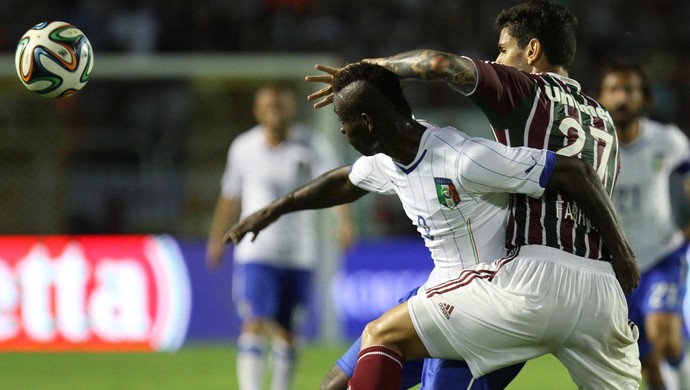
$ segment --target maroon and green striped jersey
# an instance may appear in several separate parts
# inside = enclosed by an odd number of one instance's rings
[[[574,80],[552,73],[530,74],[514,68],[490,62],[474,61],[477,71],[477,86],[469,96],[486,115],[492,127],[496,140],[509,146],[526,146],[550,150],[561,155],[578,157],[592,164],[610,197],[613,190],[619,169],[618,143],[613,122],[607,110],[593,98],[583,93],[579,84]],[[551,192],[538,199],[522,195],[514,195],[507,231],[507,248],[530,244],[551,246],[587,258],[610,261],[610,256],[597,229],[592,226],[589,220],[566,193]]]

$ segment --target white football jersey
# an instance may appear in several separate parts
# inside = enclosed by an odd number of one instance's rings
[[[229,149],[227,163],[221,182],[223,196],[229,199],[241,198],[241,219],[264,207],[277,198],[290,192],[329,170],[337,167],[338,162],[334,150],[324,137],[300,125],[294,125],[288,138],[276,147],[272,147],[267,143],[264,129],[257,126],[236,137]],[[308,210],[284,215],[260,233],[253,243],[248,236],[234,248],[234,260],[241,263],[256,262],[290,268],[311,268],[316,264],[318,248],[316,218],[315,211]]]
[[[421,140],[417,156],[411,164],[404,166],[383,154],[360,158],[353,164],[350,174],[352,183],[366,190],[382,194],[397,194],[407,215],[424,239],[434,261],[434,268],[427,283],[432,285],[456,276],[460,270],[480,262],[489,262],[505,255],[505,233],[510,197],[508,193],[524,193],[534,197],[540,197],[544,190],[545,183],[540,184],[540,179],[547,163],[547,151],[524,148],[511,148],[483,138],[473,138],[452,127],[441,128],[422,122],[427,128]]]
[[[641,119],[639,137],[628,145],[620,144],[621,171],[613,194],[613,198],[621,223],[638,261],[641,271],[646,271],[683,242],[683,234],[675,224],[670,201],[669,180],[672,171],[690,158],[690,143],[686,135],[675,125],[664,124],[647,119]]]

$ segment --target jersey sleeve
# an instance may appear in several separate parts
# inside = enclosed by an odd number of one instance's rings
[[[489,112],[498,117],[504,117],[513,113],[517,107],[521,105],[526,97],[530,97],[534,95],[535,82],[527,73],[512,67],[484,61],[472,60],[475,66],[477,81],[475,88],[471,93],[466,95],[471,99],[485,112]]]
[[[680,173],[687,174],[690,170],[690,141],[686,135],[675,125],[667,125],[667,130],[669,133],[669,140],[670,138],[669,147],[673,152],[673,160],[672,162],[674,170],[676,170]]]
[[[233,142],[228,149],[227,157],[225,169],[221,179],[221,192],[224,197],[228,199],[233,199],[240,198],[241,192],[242,181],[239,169],[241,160],[241,148],[237,142]]]
[[[542,195],[551,175],[555,161],[555,155],[551,152],[545,150],[523,147],[510,147],[482,138],[469,138],[458,161],[460,176],[458,180],[465,191],[478,193],[495,192],[521,193],[537,198]]]
[[[377,156],[381,156],[380,154],[375,156],[365,156],[361,157],[355,161],[350,170],[349,178],[352,183],[358,187],[371,192],[387,195],[391,195],[395,194],[395,190],[393,186],[386,176],[383,168],[381,162]]]

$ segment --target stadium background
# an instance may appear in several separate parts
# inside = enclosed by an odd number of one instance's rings
[[[145,234],[170,235],[179,240],[191,278],[192,294],[207,294],[212,313],[217,303],[225,314],[207,320],[219,327],[212,330],[190,327],[191,335],[231,341],[236,329],[229,301],[229,270],[210,276],[203,268],[202,250],[218,190],[227,147],[235,135],[254,124],[250,107],[253,90],[263,81],[272,80],[293,83],[303,97],[316,88],[302,81],[317,62],[332,65],[419,48],[433,48],[492,60],[496,55],[497,32],[492,23],[499,10],[517,1],[390,0],[373,2],[362,0],[247,0],[190,2],[177,0],[119,1],[70,0],[58,2],[0,1],[0,235],[108,234]],[[596,83],[597,70],[608,60],[622,56],[638,61],[651,76],[656,100],[654,118],[677,123],[686,133],[690,128],[690,76],[687,70],[690,65],[690,2],[673,0],[559,1],[571,8],[580,21],[578,51],[571,74],[590,92]],[[95,67],[89,86],[72,98],[48,101],[23,90],[14,73],[13,56],[16,43],[29,27],[42,20],[65,20],[78,26],[89,38],[95,51]],[[394,199],[369,195],[355,205],[355,217],[362,240],[355,250],[340,258],[328,240],[324,240],[324,261],[318,288],[330,290],[335,278],[365,270],[370,290],[364,298],[381,295],[383,283],[403,280],[412,283],[415,266],[403,267],[394,262],[372,270],[355,263],[364,256],[398,258],[394,248],[419,242]],[[417,116],[458,127],[474,134],[485,134],[486,122],[470,103],[441,83],[424,85],[406,81],[405,88]],[[343,313],[333,305],[331,292],[313,304],[310,339],[338,343],[348,338],[358,325],[337,320]],[[337,132],[337,121],[329,108],[314,111],[305,99],[299,111],[303,119],[331,138],[346,162],[356,157]],[[328,237],[331,216],[324,214],[324,237]],[[192,306],[192,324],[198,314]]]

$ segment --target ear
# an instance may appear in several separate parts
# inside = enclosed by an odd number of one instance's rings
[[[360,118],[362,122],[367,128],[370,133],[372,133],[373,132],[375,127],[373,118],[370,114],[366,113],[360,113]]]
[[[528,42],[525,54],[526,61],[528,65],[532,65],[540,59],[543,54],[542,50],[541,43],[538,39],[533,38]]]

